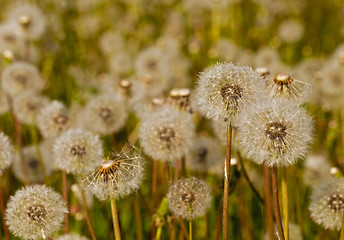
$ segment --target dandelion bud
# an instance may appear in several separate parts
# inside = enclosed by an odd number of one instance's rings
[[[332,178],[323,182],[322,184],[315,187],[312,194],[310,198],[310,203],[309,208],[311,215],[312,220],[326,229],[334,230],[338,230],[341,228],[344,206],[344,179]]]
[[[180,217],[191,220],[205,215],[206,211],[210,207],[210,203],[212,198],[210,189],[208,185],[205,181],[192,177],[190,178],[182,179],[176,183],[170,186],[167,196],[168,201],[169,205],[169,209],[178,217]]]
[[[110,94],[105,94],[96,97],[90,100],[87,104],[85,110],[85,117],[86,123],[85,127],[93,132],[98,134],[105,135],[111,134],[117,131],[124,126],[126,120],[128,115],[125,103],[121,98],[109,95]]]
[[[190,116],[183,113],[171,107],[163,107],[148,115],[145,115],[141,123],[139,136],[141,145],[143,148],[146,154],[156,160],[167,161],[173,161],[178,158],[179,159],[188,152],[192,145],[192,141],[194,137],[194,125],[191,120]]]
[[[200,112],[207,117],[215,120],[220,119],[225,121],[230,120],[232,117],[245,108],[251,103],[255,101],[264,90],[264,83],[261,79],[258,73],[257,73],[249,67],[243,66],[238,66],[232,63],[217,63],[216,65],[209,67],[200,74],[195,94],[195,98],[197,99]]]
[[[171,90],[169,94],[169,99],[172,105],[174,105],[179,108],[179,109],[188,111],[188,112],[192,113],[190,98],[191,90],[187,88],[175,88]]]
[[[248,158],[259,164],[265,164],[269,166],[288,166],[296,162],[299,157],[304,157],[307,152],[310,143],[312,139],[312,121],[304,109],[298,106],[297,104],[285,99],[269,99],[253,104],[249,108],[238,117],[238,133],[237,137],[242,150],[246,153]]]
[[[90,240],[86,237],[78,235],[80,234],[72,233],[68,233],[70,234],[65,234],[60,236],[55,239],[57,240]]]
[[[33,5],[25,4],[23,4],[16,7],[9,13],[9,17],[10,21],[14,21],[18,23],[22,28],[22,32],[24,36],[28,39],[33,40],[35,40],[39,38],[43,35],[45,28],[46,21],[40,9]]]
[[[54,137],[58,136],[60,134],[64,131],[70,126],[70,122],[68,117],[67,114],[67,110],[65,106],[61,102],[57,101],[53,101],[42,109],[38,115],[37,118],[37,125],[41,133],[45,138]]]
[[[30,64],[23,62],[15,62],[10,65],[4,69],[3,74],[1,80],[1,86],[4,91],[13,96],[16,96],[21,93],[29,89],[34,90],[40,91],[43,87],[44,82],[39,73],[36,67]]]
[[[98,136],[92,134],[92,133],[85,130],[77,129],[70,129],[57,138],[53,147],[54,161],[55,165],[60,169],[64,169],[67,173],[78,174],[86,174],[90,172],[101,163],[102,159],[103,152],[102,143]]]
[[[44,185],[34,185],[32,186],[24,187],[16,192],[14,196],[11,196],[10,200],[8,203],[6,211],[6,221],[10,231],[15,235],[25,240],[38,239],[44,238],[45,239],[54,232],[59,230],[64,218],[64,214],[68,212],[65,203],[62,198],[62,196],[51,188]]]
[[[260,76],[264,78],[265,76],[270,74],[269,69],[266,67],[257,67],[256,70],[256,72],[260,74]]]
[[[13,161],[14,157],[14,149],[8,136],[7,136],[2,132],[0,132],[0,175],[2,175],[3,171],[9,167]]]
[[[118,199],[118,198],[126,196],[139,189],[140,186],[143,179],[144,165],[144,160],[140,152],[134,147],[130,148],[132,149],[125,148],[119,153],[114,152],[104,161],[100,165],[96,171],[85,179],[83,183],[87,186],[87,190],[88,190],[98,198],[101,200],[105,200],[111,198]]]
[[[339,172],[339,169],[336,167],[331,167],[330,169],[330,173],[332,176],[336,176]]]

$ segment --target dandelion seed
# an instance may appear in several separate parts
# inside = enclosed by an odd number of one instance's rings
[[[285,99],[267,99],[253,104],[249,109],[238,116],[238,129],[239,131],[237,136],[241,149],[246,153],[248,158],[259,164],[265,163],[269,166],[288,166],[296,162],[299,157],[304,157],[307,152],[309,145],[312,140],[312,121],[304,109],[298,106],[297,104]]]
[[[181,217],[190,220],[197,218],[204,215],[210,206],[211,198],[212,200],[210,189],[206,182],[194,177],[182,179],[176,183],[170,186],[167,196],[168,201],[170,210],[178,217]]]
[[[209,67],[201,73],[195,93],[195,98],[198,99],[198,106],[202,114],[209,118],[217,120],[219,119],[225,121],[232,120],[232,117],[245,108],[251,103],[255,101],[264,90],[264,84],[259,75],[249,67],[243,66],[238,66],[231,63],[217,63],[216,65]]]
[[[86,123],[85,127],[93,132],[98,134],[105,135],[111,134],[119,130],[125,123],[128,116],[128,113],[123,99],[108,94],[104,94],[96,97],[92,99],[88,102],[86,106],[84,115]]]
[[[51,188],[44,185],[35,185],[31,186],[25,187],[16,192],[14,196],[11,196],[6,209],[6,221],[10,231],[16,236],[26,240],[45,238],[49,236],[54,232],[59,230],[64,219],[64,215],[67,211],[66,205],[62,199],[62,196]]]
[[[344,207],[344,179],[331,178],[325,181],[321,184],[315,187],[312,194],[310,198],[310,203],[309,208],[311,215],[312,220],[326,229],[335,230],[340,230],[341,226]]]
[[[22,62],[14,62],[4,69],[1,80],[1,86],[4,91],[12,96],[16,96],[25,91],[29,89],[34,90],[40,91],[43,87],[44,82],[39,73],[36,67],[28,63]]]
[[[53,147],[54,161],[55,166],[60,169],[64,170],[68,173],[71,173],[77,175],[79,174],[84,175],[90,173],[96,167],[101,163],[102,159],[103,152],[102,143],[98,136],[94,135],[90,132],[85,130],[77,129],[70,129],[57,138]]]
[[[0,175],[2,175],[3,171],[9,167],[13,161],[14,157],[14,149],[13,145],[12,145],[9,137],[7,136],[2,132],[0,132]]]
[[[172,162],[176,159],[181,159],[181,157],[187,153],[192,145],[192,143],[194,136],[194,126],[189,115],[185,114],[174,108],[166,106],[158,109],[150,115],[145,115],[141,123],[139,135],[141,145],[143,148],[144,152],[155,160],[166,161]]]
[[[85,179],[83,183],[91,193],[101,200],[112,199],[117,199],[126,196],[139,189],[143,179],[144,169],[144,160],[137,148],[133,147],[129,149],[125,148],[119,153],[114,152],[104,161],[100,165],[96,171]]]
[[[69,128],[70,125],[70,121],[67,115],[67,110],[63,103],[60,102],[55,100],[43,108],[37,116],[37,125],[41,133],[45,138],[54,137],[58,136],[60,134]]]

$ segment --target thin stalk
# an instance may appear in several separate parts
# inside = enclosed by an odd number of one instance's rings
[[[192,233],[193,235],[192,230],[192,222],[193,221],[189,220],[189,240],[192,240]]]
[[[142,225],[140,209],[138,197],[138,196],[137,192],[134,201],[134,210],[136,226],[137,238],[137,240],[143,240],[142,229]]]
[[[87,206],[86,199],[84,193],[82,189],[80,189],[82,199],[83,209],[84,207],[84,212],[86,219],[87,223],[92,239],[93,240],[97,240],[96,236],[95,235],[94,229],[91,222],[91,218],[90,218]]]
[[[264,182],[265,206],[265,219],[268,235],[269,233],[269,239],[272,240],[274,239],[274,228],[273,211],[271,201],[270,175],[268,166],[264,165]]]
[[[340,240],[344,240],[344,215],[343,213],[342,224],[340,235]]]
[[[189,235],[186,227],[185,227],[183,219],[180,217],[179,219],[180,223],[181,231],[183,234],[185,239],[188,239],[189,237]]]
[[[158,162],[157,160],[153,160],[153,167],[152,184],[152,209],[155,209],[157,201],[157,182],[158,166]]]
[[[184,178],[186,174],[186,160],[184,155],[181,159],[181,176]]]
[[[250,187],[253,192],[258,198],[261,204],[264,204],[264,200],[262,196],[261,196],[259,192],[256,188],[252,182],[249,178],[245,168],[244,165],[242,158],[240,153],[238,151],[238,157],[241,167],[241,171],[243,174]]]
[[[43,161],[43,159],[39,146],[37,130],[36,130],[34,125],[33,125],[31,126],[30,127],[30,131],[32,139],[32,140],[34,144],[38,159],[40,165],[43,178],[43,181],[46,182],[46,176],[45,165]]]
[[[215,236],[214,240],[218,240],[220,235],[221,218],[221,216],[223,203],[223,199],[222,199],[219,206],[220,206],[219,210],[218,211],[216,222]]]
[[[177,182],[179,178],[179,171],[180,165],[180,161],[177,157],[175,160],[175,166],[174,171],[175,169],[174,174],[174,182]]]
[[[227,127],[227,139],[226,152],[226,156],[224,176],[224,189],[223,206],[222,227],[222,234],[223,240],[228,240],[228,205],[229,191],[230,179],[229,181],[230,174],[230,170],[231,152],[231,148],[232,128],[231,123],[229,123]]]
[[[176,227],[174,223],[174,221],[173,219],[169,225],[170,229],[170,240],[175,240],[176,234]]]
[[[282,194],[282,204],[283,210],[282,208],[283,214],[283,227],[285,240],[289,240],[289,221],[288,202],[288,192],[286,168],[282,169],[284,170],[282,176],[282,190],[281,188]]]
[[[159,240],[161,236],[162,228],[162,226],[159,226],[156,232],[155,240]]]
[[[67,208],[69,208],[68,199],[68,193],[67,178],[67,174],[65,170],[62,170],[62,188],[63,198],[67,206]],[[65,215],[64,229],[65,233],[69,233],[69,217],[68,213],[63,214]]]
[[[281,240],[285,240],[284,237],[283,228],[280,213],[279,203],[278,194],[277,175],[277,169],[276,167],[272,167],[272,179],[273,197],[274,207],[274,211],[276,222],[278,233],[279,236]]]
[[[10,240],[10,236],[6,222],[5,217],[5,206],[3,194],[2,189],[2,178],[0,175],[0,201],[1,213],[1,217],[3,226],[4,234],[5,234],[6,240]]]
[[[121,236],[119,222],[117,206],[116,201],[115,199],[111,197],[111,210],[113,222],[113,226],[114,230],[115,240],[121,240]]]

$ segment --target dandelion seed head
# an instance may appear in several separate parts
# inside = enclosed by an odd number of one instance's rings
[[[80,174],[82,175],[89,174],[92,170],[99,165],[102,160],[103,151],[101,139],[97,136],[88,131],[80,129],[70,129],[57,138],[53,147],[54,163],[57,168],[65,170],[67,173],[71,173],[76,175]]]
[[[189,116],[170,106],[158,108],[155,112],[144,116],[141,123],[139,135],[141,145],[145,153],[156,160],[173,162],[177,158],[179,159],[189,151],[194,137],[194,125]]]
[[[70,127],[70,121],[67,113],[67,109],[62,102],[61,102],[54,100],[43,108],[37,116],[37,125],[41,133],[45,138],[54,137],[55,137],[59,135]]]
[[[101,200],[106,200],[110,198],[118,199],[118,198],[126,196],[139,189],[144,176],[144,160],[142,155],[136,147],[125,147],[120,153],[113,152],[108,159],[102,162],[96,170],[83,181],[83,186],[94,195]]]
[[[311,186],[313,187],[319,184],[325,180],[331,177],[331,170],[330,172],[331,167],[328,160],[324,155],[325,154],[312,154],[305,159],[303,176],[304,182],[307,186]]]
[[[20,29],[17,25],[12,22],[7,22],[5,23],[0,25],[0,52],[2,53],[7,50],[8,51],[9,50],[12,52],[16,53],[20,52],[21,49],[23,49],[23,41],[21,37],[21,33]]]
[[[68,213],[66,206],[60,194],[56,192],[51,188],[44,185],[31,185],[23,188],[17,191],[13,197],[12,195],[7,205],[6,212],[6,221],[10,231],[16,236],[26,240],[38,239],[45,238],[54,232],[60,229],[62,223],[64,218],[64,213]]]
[[[343,211],[344,207],[344,179],[330,178],[325,181],[321,184],[315,187],[312,194],[310,198],[310,203],[309,208],[311,215],[312,220],[326,229],[335,230],[340,230],[342,222]]]
[[[9,167],[13,161],[14,159],[14,149],[13,145],[12,145],[9,137],[2,132],[0,132],[0,175],[2,175],[3,171]]]
[[[202,114],[209,118],[217,120],[219,119],[225,121],[232,120],[232,117],[245,108],[251,103],[255,101],[264,90],[264,83],[261,79],[258,73],[257,73],[249,67],[236,65],[232,63],[217,63],[216,65],[209,67],[199,74],[200,75],[195,93],[195,98],[198,99],[198,107]]]
[[[206,182],[194,177],[179,180],[178,182],[170,186],[167,196],[168,201],[169,205],[169,209],[178,217],[191,220],[200,217],[204,215],[210,206],[210,203],[212,198],[210,189]]]
[[[299,41],[302,37],[304,33],[304,29],[303,26],[298,20],[294,19],[287,19],[281,23],[278,29],[278,35],[282,41],[287,43],[291,43]]]
[[[249,109],[238,116],[238,133],[237,138],[242,151],[247,154],[248,158],[259,164],[265,163],[269,166],[288,166],[294,163],[300,158],[305,156],[309,148],[309,145],[312,140],[312,132],[313,128],[312,121],[304,109],[297,104],[286,99],[267,99],[252,105]]]
[[[14,62],[5,68],[2,75],[1,80],[1,86],[4,91],[12,96],[16,96],[25,91],[29,89],[34,90],[40,91],[43,87],[44,82],[39,73],[36,67],[28,63],[22,62]]]

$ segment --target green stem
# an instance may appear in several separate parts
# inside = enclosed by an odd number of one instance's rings
[[[136,228],[137,236],[137,240],[143,240],[142,229],[142,225],[140,209],[138,198],[138,195],[137,192],[134,201],[134,208],[135,216]]]
[[[226,156],[224,176],[224,189],[223,206],[222,227],[222,232],[223,240],[227,240],[228,238],[228,207],[229,189],[230,181],[229,183],[230,171],[231,151],[231,147],[232,127],[230,123],[229,123],[227,127],[227,139],[226,152]]]
[[[283,215],[283,227],[285,240],[289,240],[289,221],[288,202],[288,192],[287,179],[286,168],[283,169],[282,182],[282,190],[281,188],[282,193],[282,197]]]
[[[34,125],[33,124],[30,128],[30,132],[32,140],[36,150],[38,160],[40,165],[43,178],[43,182],[46,182],[46,171],[45,164],[44,164],[42,155],[39,147],[38,136],[37,131]]]
[[[271,191],[270,178],[269,167],[264,164],[264,182],[265,206],[265,214],[266,226],[269,237],[269,240],[273,240],[274,238],[274,226],[273,214],[271,198]]]
[[[344,240],[344,214],[342,220],[342,225],[340,235],[340,240]]]
[[[121,235],[120,231],[119,222],[117,206],[116,201],[115,199],[111,197],[111,210],[113,221],[113,225],[115,237],[115,240],[121,240]]]
[[[279,236],[281,240],[284,240],[284,236],[282,223],[280,214],[279,201],[278,194],[277,175],[277,169],[276,167],[272,167],[272,179],[273,197],[274,207],[274,211],[276,222],[278,233]]]
[[[96,236],[95,235],[94,229],[92,225],[88,210],[86,200],[84,193],[82,189],[80,189],[81,194],[82,202],[87,223],[92,239],[93,240],[97,240]]]
[[[192,240],[192,222],[193,221],[189,220],[189,240]]]
[[[162,228],[162,226],[159,226],[156,232],[155,240],[159,240],[161,236]]]

